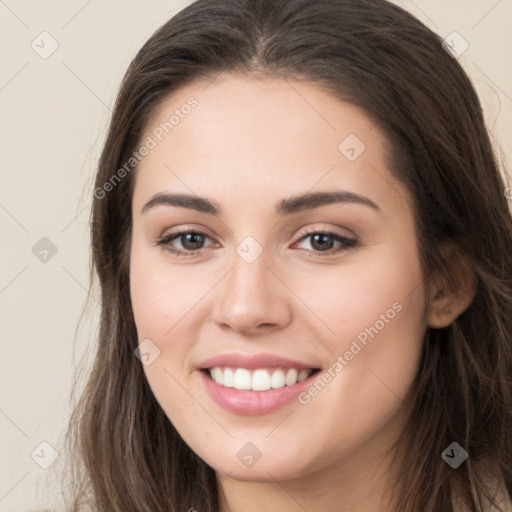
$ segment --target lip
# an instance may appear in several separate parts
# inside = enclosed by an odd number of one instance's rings
[[[226,353],[215,356],[208,359],[199,364],[198,369],[202,370],[217,367],[246,368],[244,369],[267,368],[272,368],[276,367],[285,368],[308,369],[319,369],[318,365],[301,362],[273,354],[265,353],[254,354],[230,353]]]
[[[197,372],[206,390],[212,399],[219,405],[225,409],[234,413],[244,415],[261,415],[273,412],[290,403],[302,392],[318,377],[320,371],[315,371],[306,379],[293,385],[264,391],[240,390],[223,386],[217,383],[209,376],[205,370],[199,369]]]

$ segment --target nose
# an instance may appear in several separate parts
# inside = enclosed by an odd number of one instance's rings
[[[231,329],[240,334],[253,337],[286,327],[290,322],[292,314],[290,300],[292,294],[284,283],[286,279],[273,269],[269,268],[265,251],[254,261],[250,264],[236,253],[233,259],[233,266],[228,274],[216,288],[217,292],[213,310],[213,320],[224,330]]]

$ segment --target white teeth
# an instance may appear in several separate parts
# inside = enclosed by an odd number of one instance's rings
[[[235,371],[234,378],[234,388],[241,390],[245,389],[246,390],[251,390],[251,376],[248,370],[239,368]]]
[[[289,369],[286,375],[285,382],[287,386],[289,386],[293,385],[297,382],[297,378],[298,374],[297,370],[292,368],[293,369]]]
[[[223,377],[224,375],[220,367],[214,367],[212,372],[213,374],[212,376],[213,380],[214,380],[220,384],[223,384]]]
[[[242,368],[227,368],[215,367],[210,369],[211,378],[218,384],[228,387],[233,387],[240,390],[264,391],[281,388],[285,386],[292,386],[299,382],[301,382],[310,376],[313,371],[312,369],[304,369],[298,370],[293,368],[287,369],[260,369],[250,370]]]
[[[271,387],[275,389],[276,388],[280,388],[285,386],[285,378],[284,373],[282,370],[278,369],[273,372],[271,379]]]
[[[226,368],[223,373],[223,382],[217,382],[227,387],[234,387],[234,376],[233,372],[230,368]],[[222,371],[220,368],[218,369]]]
[[[251,389],[255,391],[265,391],[271,389],[271,379],[269,374],[267,370],[262,369],[258,369],[253,373],[252,380],[252,385]]]

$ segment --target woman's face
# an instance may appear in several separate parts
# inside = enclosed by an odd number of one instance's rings
[[[131,296],[145,374],[157,401],[187,444],[216,471],[243,480],[292,479],[332,468],[354,467],[354,462],[373,464],[393,442],[404,422],[405,402],[417,371],[426,321],[425,289],[419,261],[410,194],[386,167],[384,135],[360,109],[333,99],[314,84],[221,75],[215,81],[182,88],[165,102],[143,136],[144,156],[137,170],[133,201],[133,236],[131,248]],[[169,194],[184,194],[179,205]],[[178,256],[169,249],[186,251],[189,255]]]

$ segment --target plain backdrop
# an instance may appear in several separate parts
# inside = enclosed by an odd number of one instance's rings
[[[79,317],[89,290],[88,273],[90,252],[88,226],[92,193],[92,179],[119,84],[128,65],[147,37],[190,1],[128,1],[70,0],[50,1],[0,0],[0,40],[1,54],[0,97],[1,175],[0,204],[1,248],[0,289],[1,342],[0,379],[0,512],[26,511],[52,507],[57,487],[54,481],[67,477],[60,466],[63,456],[60,446],[70,412],[69,402],[75,365],[83,354],[90,357],[98,323],[98,290],[91,291],[91,309],[75,335]],[[512,161],[512,0],[403,0],[396,1],[444,38],[457,31],[470,46],[459,58],[481,96],[488,126],[506,161]]]

